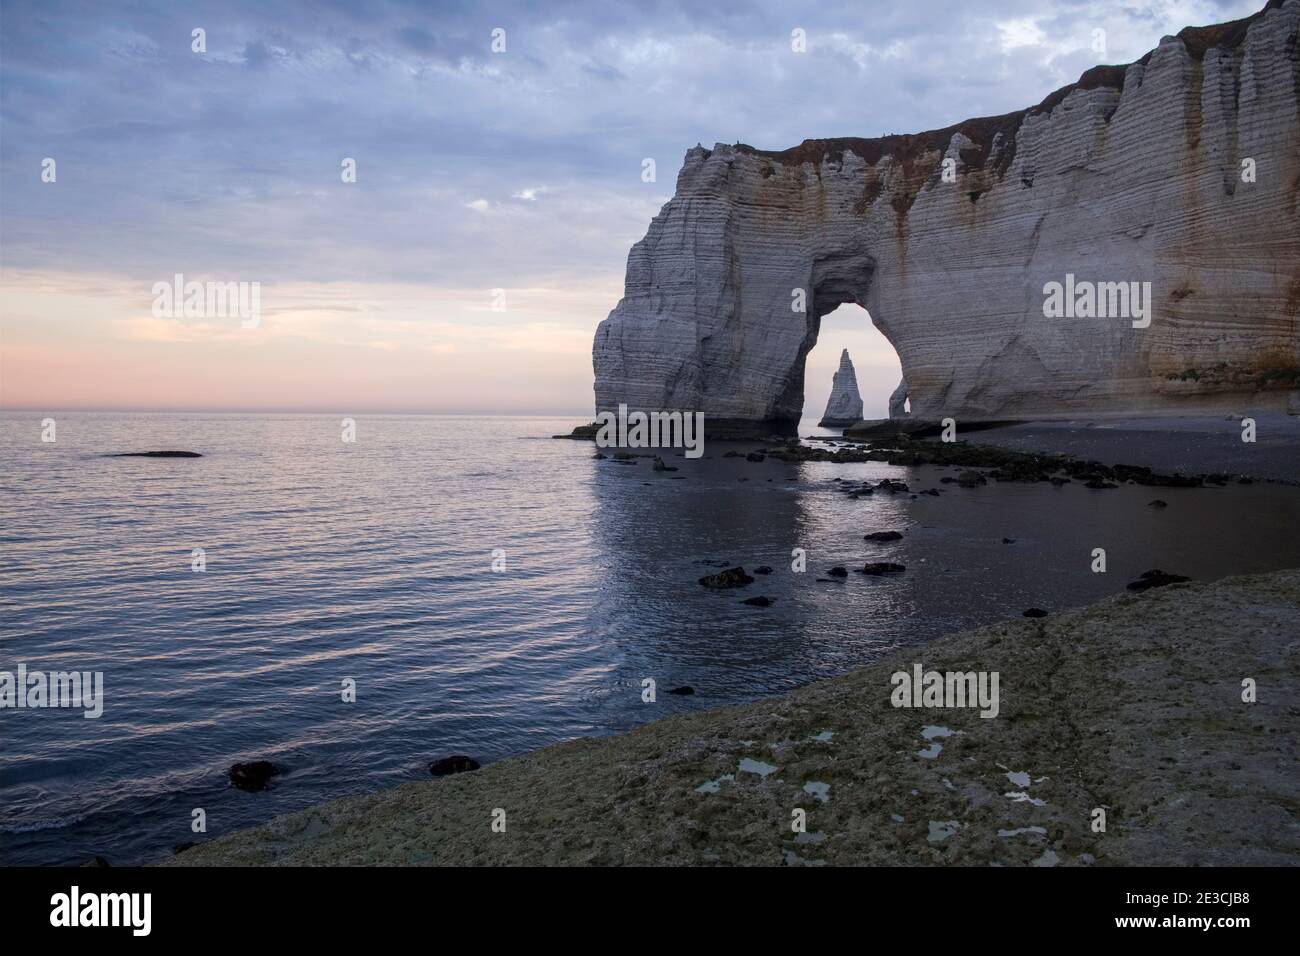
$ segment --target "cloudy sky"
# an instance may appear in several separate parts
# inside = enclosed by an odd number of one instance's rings
[[[882,0],[740,3],[653,0],[547,3],[236,0],[232,2],[0,0],[0,405],[11,408],[267,409],[587,414],[591,408],[590,336],[620,297],[627,251],[670,195],[685,149],[735,140],[779,150],[807,138],[917,131],[1028,106],[1098,62],[1129,62],[1181,27],[1247,16],[1264,0]],[[826,318],[821,341],[810,358],[806,414],[820,412],[842,346],[854,353],[870,415],[897,382],[897,359],[855,306]],[[154,316],[152,286],[178,273],[191,280],[260,282],[262,322]],[[644,158],[656,159],[658,182],[641,181]],[[791,51],[795,28],[807,31],[807,53]],[[356,183],[342,182],[343,159],[356,160]],[[195,28],[205,30],[206,52],[193,52]],[[41,180],[46,158],[55,159],[55,182]],[[493,311],[494,289],[505,289],[505,311]],[[496,29],[504,30],[505,51],[491,49]]]

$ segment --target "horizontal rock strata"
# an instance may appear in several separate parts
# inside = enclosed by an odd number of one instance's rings
[[[1275,1],[1245,21],[1185,30],[1131,65],[1097,67],[1031,109],[919,134],[809,141],[778,153],[735,144],[688,150],[673,196],[629,254],[624,297],[596,332],[593,351],[596,408],[703,410],[711,437],[790,430],[802,415],[805,356],[816,341],[821,317],[846,301],[861,304],[898,352],[905,379],[890,407],[930,420],[1047,417],[1086,413],[1300,407],[1300,0]],[[1150,325],[1138,329],[1126,318],[1045,318],[1045,284],[1078,282],[1151,283]]]

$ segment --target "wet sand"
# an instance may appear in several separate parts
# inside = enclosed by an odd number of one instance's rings
[[[1125,464],[1150,467],[1156,470],[1186,474],[1221,473],[1277,481],[1300,482],[1300,417],[1274,412],[1251,414],[1256,424],[1256,442],[1242,442],[1242,421],[1224,416],[1126,418],[1022,423],[980,431],[969,440],[1026,452],[1061,453],[1110,465]]]
[[[460,775],[335,801],[200,845],[166,861],[170,865],[343,864],[456,865],[565,864],[626,865],[758,864],[1156,865],[1300,864],[1295,700],[1300,700],[1300,569],[1120,595],[1042,619],[1017,619],[901,650],[875,665],[760,702],[663,719],[617,737],[573,740]],[[917,709],[890,705],[891,675],[916,664],[942,671],[998,671],[999,716],[986,720],[973,708]],[[1242,702],[1243,678],[1258,685],[1258,703]],[[806,813],[806,834],[793,832],[796,809]],[[1095,830],[1098,809],[1105,810],[1105,832]]]

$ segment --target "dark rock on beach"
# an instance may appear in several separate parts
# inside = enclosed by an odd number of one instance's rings
[[[262,760],[243,763],[237,763],[231,766],[228,773],[230,781],[236,788],[251,792],[256,792],[265,789],[272,777],[276,776],[280,773],[280,769],[269,761]]]
[[[432,776],[438,777],[477,770],[480,768],[480,764],[472,758],[465,755],[457,754],[441,758],[431,763],[429,769]]]
[[[707,575],[699,579],[699,583],[707,588],[724,589],[745,586],[753,582],[754,578],[744,572],[743,567],[738,566],[724,570],[712,575]]]
[[[905,565],[889,562],[869,562],[861,569],[859,573],[876,576],[885,574],[900,573],[906,570]]]
[[[1139,592],[1172,584],[1187,582],[1192,580],[1188,577],[1174,574],[1170,574],[1158,569],[1154,569],[1143,573],[1137,580],[1126,585],[1128,590]]]
[[[194,458],[203,457],[200,453],[188,451],[170,450],[161,450],[157,451],[114,453],[104,456],[106,457],[137,457],[160,458]]]

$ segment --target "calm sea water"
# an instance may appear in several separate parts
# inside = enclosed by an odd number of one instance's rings
[[[1208,579],[1300,564],[1300,489],[1259,484],[1215,490],[1158,490],[1168,509],[1149,508],[1154,489],[1001,484],[968,491],[938,483],[945,470],[759,462],[720,457],[732,445],[710,444],[699,462],[669,457],[675,473],[593,459],[591,443],[549,440],[578,419],[361,416],[354,445],[341,442],[339,416],[57,414],[57,443],[41,443],[40,415],[8,413],[0,421],[0,669],[103,671],[106,701],[99,720],[68,710],[0,710],[0,860],[6,863],[77,864],[98,853],[117,865],[161,858],[191,834],[191,812],[206,810],[209,837],[329,798],[427,777],[429,760],[460,751],[487,762],[575,736],[618,732],[658,717],[766,696],[870,662],[892,649],[1041,607],[1055,609],[1103,598],[1152,566]],[[941,487],[942,497],[874,496],[853,502],[836,490],[836,478],[901,478],[916,488]],[[708,592],[695,580],[720,561],[776,568],[744,591]],[[236,761],[265,758],[287,770],[266,793],[231,789],[225,771]],[[904,575],[818,583],[819,571],[868,559],[906,563]],[[162,448],[199,450],[203,459],[102,458],[108,452]],[[865,531],[906,529],[902,543],[867,545]],[[1088,570],[1094,547],[1108,548],[1108,574]],[[641,703],[643,677],[658,680],[658,702]],[[795,547],[808,552],[808,574],[789,570]],[[766,610],[739,603],[757,593],[777,600]],[[697,688],[694,698],[661,693],[679,683]],[[205,549],[206,572],[190,570],[195,547]],[[344,679],[356,681],[356,702],[341,700]],[[492,572],[493,549],[504,551],[506,571]]]

